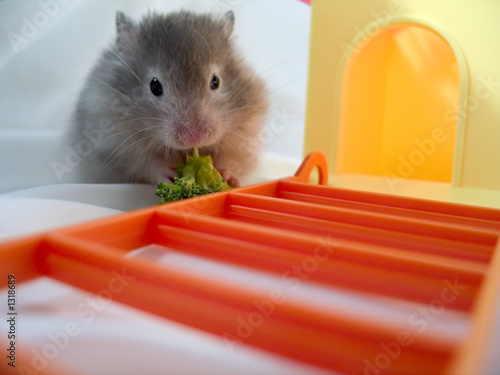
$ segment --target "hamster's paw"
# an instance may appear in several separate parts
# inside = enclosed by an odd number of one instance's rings
[[[161,172],[159,177],[158,178],[158,183],[161,182],[165,182],[168,184],[174,184],[174,178],[179,176],[177,174],[177,173],[174,167],[169,167],[171,168],[166,168]]]
[[[241,184],[239,178],[233,175],[226,169],[218,169],[219,172],[226,182],[233,187],[239,187]]]

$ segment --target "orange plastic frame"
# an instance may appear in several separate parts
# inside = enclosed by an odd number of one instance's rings
[[[123,291],[113,296],[115,301],[221,336],[236,331],[239,316],[246,316],[256,309],[252,301],[266,299],[269,295],[218,281],[204,275],[158,265],[146,259],[125,257],[130,251],[152,244],[160,244],[177,251],[282,275],[305,259],[318,256],[317,267],[309,273],[308,281],[392,300],[412,301],[426,306],[442,294],[447,281],[463,286],[458,296],[446,300],[446,309],[464,312],[471,318],[470,336],[461,343],[445,337],[436,340],[425,334],[414,336],[411,344],[386,368],[378,368],[379,373],[395,374],[408,373],[479,373],[483,360],[483,351],[494,317],[500,285],[500,257],[499,252],[500,210],[326,187],[328,173],[325,157],[320,152],[307,156],[295,176],[128,213],[6,242],[0,245],[1,280],[14,273],[18,284],[44,275],[92,293],[106,288],[113,270],[120,270],[134,277]],[[381,352],[380,343],[394,341],[405,328],[388,322],[380,322],[328,308],[287,301],[275,305],[273,312],[251,336],[239,339],[242,343],[331,370],[348,373],[363,373],[366,369],[365,358],[374,358]],[[29,351],[20,350],[17,366],[30,364]],[[310,173],[317,167],[320,185],[308,183]],[[56,372],[56,364],[51,363],[46,373]]]

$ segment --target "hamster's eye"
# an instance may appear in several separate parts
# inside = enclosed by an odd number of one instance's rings
[[[157,78],[153,78],[150,83],[150,89],[152,93],[156,96],[161,96],[163,93],[163,89],[161,84]]]
[[[212,90],[216,90],[219,86],[220,84],[220,80],[218,76],[214,74],[210,82],[210,87]]]

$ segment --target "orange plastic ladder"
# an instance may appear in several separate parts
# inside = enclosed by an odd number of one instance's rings
[[[500,229],[500,210],[335,188],[327,185],[328,170],[323,153],[313,153],[307,157],[295,176],[140,210],[6,242],[0,245],[1,281],[14,274],[18,284],[45,275],[94,294],[107,287],[111,270],[118,270],[132,276],[125,289],[112,297],[115,301],[212,333],[241,344],[248,345],[328,369],[351,374],[374,373],[400,374],[405,373],[435,374],[476,373],[482,364],[484,346],[492,324],[500,291],[500,256],[498,248]],[[161,266],[150,260],[124,256],[135,250],[152,244],[161,245],[180,252],[268,272],[283,278],[303,275],[303,281],[370,296],[391,303],[408,303],[465,314],[471,325],[467,338],[459,342],[426,334],[414,335],[402,326],[326,306],[305,304],[248,288],[229,284],[205,275]],[[272,307],[250,336],[238,332],[238,317],[248,316],[256,311],[255,300],[270,303]],[[380,356],[384,344],[394,356],[386,367]],[[307,182],[314,168],[319,172],[319,185]],[[19,353],[18,362],[29,364],[27,354]]]

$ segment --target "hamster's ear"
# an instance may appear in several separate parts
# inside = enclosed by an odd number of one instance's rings
[[[234,12],[231,10],[225,13],[222,17],[223,33],[228,37],[233,33],[235,19]]]
[[[116,14],[116,24],[117,38],[117,42],[119,49],[125,49],[132,44],[136,39],[136,34],[135,32],[136,26],[133,20],[120,11],[119,10]]]

